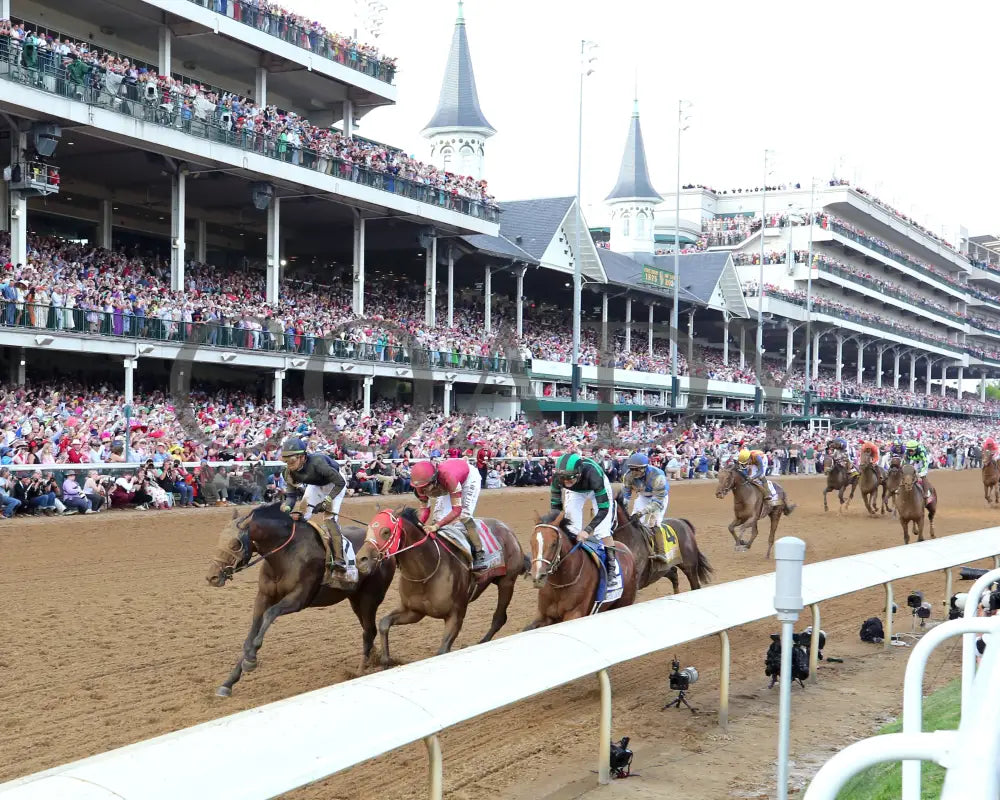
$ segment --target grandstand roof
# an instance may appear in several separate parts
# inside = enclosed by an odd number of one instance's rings
[[[459,9],[437,108],[434,114],[422,132],[425,136],[438,130],[454,128],[465,128],[476,129],[490,135],[497,132],[485,118],[479,103],[470,51],[462,8],[462,0],[459,0]]]
[[[492,236],[484,234],[474,234],[476,235],[461,236],[459,238],[487,256],[492,256],[500,258],[509,258],[516,261],[521,261],[530,265],[536,265],[540,262],[526,251],[513,242],[502,236]]]
[[[649,176],[638,110],[638,103],[636,99],[627,136],[618,181],[606,200],[634,198],[654,200],[658,202],[664,200],[653,187]]]

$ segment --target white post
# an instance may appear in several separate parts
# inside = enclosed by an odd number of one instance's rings
[[[492,310],[491,306],[492,294],[492,271],[490,267],[486,267],[484,278],[484,319],[485,331],[488,335],[492,330]]]
[[[11,0],[0,0],[0,19],[10,19],[11,9]]]
[[[942,363],[941,372],[941,380],[940,395],[943,399],[946,395],[947,364]]]
[[[980,385],[980,401],[985,403],[986,397],[986,390],[987,386],[985,373],[981,378]]]
[[[354,102],[348,98],[343,101],[343,132],[346,137],[353,137],[354,121],[355,116],[354,111]]]
[[[813,344],[811,362],[812,375],[811,376],[812,380],[818,379],[820,358],[819,357],[819,346],[822,336],[822,332],[817,332],[813,337]]]
[[[649,356],[653,356],[653,343],[654,321],[654,307],[653,303],[649,303],[648,308],[648,352]]]
[[[275,411],[283,411],[283,381],[285,377],[285,370],[275,370],[273,374],[273,405]]]
[[[625,350],[627,353],[631,353],[631,332],[632,310],[632,300],[629,296],[626,300],[625,327]]]
[[[689,368],[693,360],[694,321],[695,309],[692,307],[688,313],[688,326],[687,357]]]
[[[876,384],[877,388],[882,388],[882,378],[883,354],[886,346],[880,343],[877,347],[876,372]]]
[[[448,266],[447,313],[447,324],[449,328],[454,328],[454,250],[453,245],[449,243],[447,252]],[[519,301],[518,313],[521,314],[521,307]],[[519,279],[519,288],[522,284],[520,282],[523,278],[523,276]],[[520,334],[520,323],[519,325],[519,336]]]
[[[258,66],[255,72],[255,87],[254,100],[259,107],[263,108],[268,105],[267,96],[267,80],[268,72],[266,67]]]
[[[964,366],[959,365],[957,369],[957,387],[958,399],[961,400],[963,393],[964,370]]]
[[[171,178],[171,290],[180,291],[184,290],[185,248],[186,181],[187,172],[182,170]]]
[[[195,258],[199,263],[207,263],[207,222],[203,217],[199,217],[196,222],[195,251],[196,249]]]
[[[610,781],[610,750],[612,723],[612,697],[610,679],[607,670],[602,669],[598,673],[600,688],[599,756],[598,771],[600,785],[607,785]]]
[[[856,382],[859,386],[862,384],[864,368],[864,353],[867,342],[860,338],[857,341],[857,377]]]
[[[739,355],[740,369],[744,371],[746,364],[745,339],[745,327],[741,322],[740,326],[739,345]]]
[[[911,352],[909,356],[910,367],[909,374],[909,390],[912,394],[915,392],[916,370],[916,366],[918,358],[916,352]]]
[[[811,683],[817,683],[817,674],[816,674],[818,663],[821,625],[820,608],[818,603],[812,603],[810,607],[812,614],[812,635],[810,639],[809,662],[809,679]]]
[[[777,776],[777,800],[787,800],[788,792],[789,742],[792,665],[793,628],[804,605],[801,592],[802,582],[802,567],[804,560],[806,545],[803,540],[793,537],[784,537],[775,542],[775,591],[774,604],[781,627],[781,655]]]
[[[436,262],[437,240],[436,235],[431,237],[431,241],[426,249],[425,256],[425,324],[433,328],[436,324]]]
[[[607,352],[608,348],[608,296],[607,292],[602,292],[602,310],[601,347],[602,353]]]
[[[719,633],[721,646],[720,663],[720,696],[718,721],[721,728],[727,729],[729,716],[729,700],[731,657],[730,639],[726,630]]]
[[[899,389],[899,383],[901,375],[900,372],[900,362],[902,354],[900,350],[896,349],[894,356],[894,381],[893,385],[895,389]]]
[[[443,800],[443,761],[439,737],[435,733],[423,739],[428,752],[429,796],[430,800]]]
[[[786,371],[790,370],[793,361],[794,345],[794,328],[790,322],[786,324]]]
[[[524,279],[527,267],[523,267],[517,271],[517,279],[516,290],[517,294],[516,301],[516,330],[518,338],[523,335],[524,288]]]
[[[371,391],[374,380],[373,376],[365,376],[363,382],[363,410],[367,413],[371,411]]]
[[[353,222],[353,301],[352,306],[354,314],[358,316],[364,316],[365,310],[364,298],[365,288],[365,242],[366,224],[364,218],[356,211]]]
[[[730,318],[728,312],[723,312],[723,364],[728,366],[729,362],[729,332]]]
[[[267,303],[277,303],[279,294],[280,258],[280,211],[281,201],[279,197],[273,197],[267,211],[267,235],[266,239],[267,257],[266,297]]]
[[[444,391],[443,402],[443,412],[445,417],[451,416],[451,405],[453,386],[453,382],[445,382],[443,387]]]
[[[15,266],[27,264],[27,198],[21,191],[9,191],[11,252],[10,260]],[[19,131],[11,131],[11,165],[21,164],[22,170],[27,168],[24,161],[27,144],[27,134]],[[3,186],[3,191],[7,191],[7,187]]]
[[[126,405],[131,405],[134,400],[134,372],[137,366],[137,360],[133,358],[126,358],[124,361],[125,375],[124,400]]]
[[[836,337],[837,344],[836,353],[836,361],[835,366],[837,383],[840,383],[842,379],[843,359],[843,349],[844,337],[839,334]]]
[[[16,375],[16,381],[18,386],[24,386],[26,382],[26,351],[24,347],[20,347],[19,350],[19,354]]]
[[[173,36],[169,27],[165,25],[158,28],[158,71],[161,76],[170,76],[172,73],[172,40]]]
[[[926,378],[925,395],[929,397],[932,393],[931,387],[932,371],[932,359],[928,356],[926,360]]]
[[[105,199],[100,201],[99,208],[99,218],[97,234],[97,243],[99,247],[110,250],[112,247],[112,212],[113,206],[111,200]]]

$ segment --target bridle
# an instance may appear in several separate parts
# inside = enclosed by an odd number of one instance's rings
[[[728,467],[720,471],[720,473],[724,472],[728,474],[730,478],[727,484],[716,489],[716,495],[717,499],[721,499],[728,495],[729,492],[734,490],[736,485],[736,477],[738,472],[739,471],[732,467]]]
[[[437,561],[433,570],[425,578],[412,578],[406,575],[400,563],[398,566],[401,577],[410,582],[427,584],[439,569],[442,561],[441,552],[442,548],[437,536],[433,533],[423,528],[424,536],[415,542],[401,547],[404,530],[404,519],[390,510],[384,510],[379,512],[367,527],[365,541],[373,547],[377,555],[376,560],[376,565],[387,557],[395,557],[407,551],[412,550],[422,545],[429,540],[435,544]],[[376,523],[381,516],[387,518],[390,535],[388,539],[381,541],[375,536]],[[444,548],[447,552],[457,559],[448,548]]]
[[[544,553],[540,547],[538,557],[532,560],[532,564],[538,563],[548,565],[548,568],[544,574],[538,576],[547,580],[549,586],[556,589],[569,587],[577,583],[583,572],[584,562],[581,562],[580,568],[576,576],[571,582],[564,584],[555,584],[549,580],[560,568],[564,560],[581,546],[579,539],[564,556],[561,552],[561,537],[563,530],[556,524],[540,523],[535,525],[534,530],[537,534],[539,528],[544,528],[552,530],[556,533],[553,556],[552,560],[544,558]]]
[[[230,565],[226,564],[220,559],[212,559],[221,567],[218,578],[220,587],[237,573],[252,567],[288,546],[295,537],[297,528],[297,521],[293,519],[291,532],[287,539],[280,545],[265,554],[258,553],[256,557],[252,557],[255,547],[250,537],[249,526],[256,508],[235,523],[239,534],[238,539],[240,546],[240,550],[224,550],[220,548],[220,552],[232,557],[234,563]]]

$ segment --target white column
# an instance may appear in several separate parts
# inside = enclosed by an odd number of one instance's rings
[[[932,360],[929,356],[926,361],[926,378],[925,395],[929,397],[932,393],[931,388],[932,366]]]
[[[839,384],[842,378],[843,358],[843,349],[844,337],[838,334],[836,337],[837,342],[835,370],[836,370],[836,380]]]
[[[27,198],[20,192],[11,190],[9,194],[11,248],[10,259],[14,266],[27,263]],[[22,132],[11,132],[11,165],[23,164],[27,145],[27,134]],[[8,191],[6,185],[3,191]]]
[[[963,393],[964,366],[959,365],[957,369],[957,395],[959,400],[961,400]]]
[[[486,267],[484,279],[484,318],[485,332],[488,334],[492,332],[492,310],[491,306],[492,302],[492,271],[490,267]]]
[[[207,263],[207,222],[203,217],[199,217],[196,222],[195,241],[195,260],[200,263]]]
[[[729,362],[729,332],[730,318],[727,312],[723,312],[723,364],[728,366]]]
[[[443,406],[443,412],[445,417],[451,416],[451,406],[453,386],[453,382],[446,382],[443,387],[444,391]]]
[[[794,329],[792,325],[786,323],[786,370],[790,370],[792,365],[794,349]]]
[[[608,348],[608,296],[607,292],[602,292],[602,314],[601,319],[602,323],[601,332],[601,347],[602,353],[607,352]]]
[[[654,315],[654,307],[651,302],[648,306],[648,352],[649,356],[653,356],[653,337]]]
[[[820,341],[822,336],[822,332],[817,332],[813,337],[813,344],[811,358],[812,363],[811,366],[812,371],[811,380],[817,380],[819,376],[819,362],[820,364],[819,349]]]
[[[859,386],[862,385],[864,368],[864,353],[867,342],[859,338],[857,341],[857,377],[856,381]]]
[[[365,290],[365,246],[366,220],[357,212],[354,218],[353,245],[353,298],[352,307],[355,314],[362,317],[365,312],[364,294]]]
[[[894,356],[894,381],[893,385],[895,389],[899,389],[900,373],[900,362],[902,354],[900,350],[896,349]]]
[[[343,132],[345,136],[349,137],[353,136],[354,122],[354,102],[348,98],[343,101]]]
[[[980,401],[985,403],[986,397],[986,393],[987,383],[985,374],[982,375],[980,382]]]
[[[688,331],[687,354],[687,358],[689,369],[693,359],[694,322],[695,309],[692,307],[688,314]]]
[[[187,172],[181,171],[176,175],[171,177],[171,286],[173,291],[180,291],[184,289],[185,250],[186,180]]]
[[[284,370],[275,370],[273,374],[273,405],[275,411],[283,411],[283,381],[286,374]]]
[[[426,249],[425,258],[425,324],[433,328],[436,324],[436,264],[437,236],[432,236],[430,244]]]
[[[112,214],[113,206],[111,200],[106,199],[99,202],[99,217],[97,235],[97,243],[99,247],[106,249],[112,249]]]
[[[516,303],[516,330],[518,338],[523,335],[523,321],[524,299],[524,279],[527,267],[522,267],[517,272],[517,277],[516,290],[517,294]]]
[[[947,364],[942,363],[941,372],[941,381],[940,394],[941,398],[946,397],[946,394]]]
[[[882,377],[883,355],[886,346],[880,343],[877,347],[876,372],[876,384],[877,388],[882,388]]]
[[[745,325],[741,323],[740,327],[739,346],[739,354],[740,368],[741,370],[745,369],[746,363],[745,340]]]
[[[255,86],[254,99],[257,105],[262,108],[268,105],[267,96],[268,71],[265,67],[257,66],[255,73]]]
[[[366,412],[370,412],[371,408],[371,391],[374,380],[373,376],[365,376],[363,382],[363,410]]]
[[[16,374],[16,381],[18,386],[24,386],[26,382],[26,350],[22,346],[19,350]]]
[[[267,270],[266,281],[266,299],[268,303],[277,303],[279,294],[280,266],[281,254],[280,250],[281,236],[280,220],[281,210],[281,199],[273,196],[267,211],[266,252],[266,266]]]
[[[453,245],[449,243],[447,252],[448,264],[447,316],[447,324],[449,328],[454,328],[454,250]],[[523,285],[523,273],[518,282],[519,290]],[[518,309],[518,313],[521,314],[521,307],[519,302]],[[518,326],[518,332],[520,336],[520,320]]]
[[[123,363],[125,371],[124,390],[124,400],[126,405],[131,405],[134,400],[134,373],[137,366],[137,360],[133,358],[126,358]]]
[[[0,19],[10,19],[11,8],[10,6],[11,0],[0,0]]]
[[[161,76],[169,76],[172,72],[172,40],[173,36],[170,28],[164,25],[158,29],[158,71]]]
[[[629,354],[631,351],[631,332],[632,310],[632,300],[629,296],[626,300],[625,323],[625,351]]]
[[[909,390],[912,394],[915,392],[916,370],[917,358],[917,354],[911,351],[909,358],[910,365],[909,376]]]

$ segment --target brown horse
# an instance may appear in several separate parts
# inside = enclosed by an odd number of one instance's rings
[[[900,487],[902,478],[902,458],[897,455],[890,458],[889,467],[886,473],[885,480],[885,491],[883,495],[883,507],[887,512],[890,507],[890,501],[892,505],[891,509],[894,517],[897,517],[896,502],[896,495]]]
[[[871,453],[865,449],[861,455],[860,476],[857,483],[857,488],[859,489],[867,511],[872,516],[878,515],[879,511],[878,491],[881,486],[883,494],[880,513],[885,514],[885,477],[882,471],[874,461]]]
[[[359,671],[364,671],[371,653],[376,631],[375,616],[394,577],[395,563],[387,561],[350,591],[336,589],[324,584],[327,568],[326,550],[318,532],[308,522],[295,522],[275,504],[257,507],[240,519],[235,509],[232,521],[223,532],[207,578],[209,585],[221,587],[236,573],[262,560],[251,626],[239,659],[229,676],[215,693],[222,697],[231,696],[233,686],[244,673],[256,669],[258,652],[268,629],[279,616],[296,612],[308,607],[331,606],[348,599],[363,628],[363,650]],[[347,527],[342,530],[356,550],[363,544],[365,532],[361,527]]]
[[[382,665],[389,666],[389,631],[392,626],[416,623],[425,617],[445,620],[445,633],[437,654],[449,652],[462,627],[469,604],[480,597],[490,583],[498,587],[498,600],[490,629],[480,641],[488,642],[507,621],[507,610],[512,598],[517,577],[527,572],[529,564],[512,530],[496,519],[482,519],[503,548],[505,575],[486,574],[483,579],[477,579],[456,547],[442,536],[426,531],[419,521],[416,509],[407,507],[398,512],[383,510],[376,514],[368,527],[364,543],[357,552],[357,565],[362,576],[394,557],[400,573],[400,606],[381,619],[378,626],[382,647]]]
[[[734,499],[734,519],[727,528],[734,538],[736,551],[749,551],[758,534],[758,521],[765,516],[765,505],[763,493],[753,485],[741,470],[730,466],[719,470],[716,497],[722,499],[731,491]],[[775,534],[782,516],[791,514],[797,506],[790,503],[784,490],[778,483],[772,482],[782,504],[772,508],[766,515],[770,520],[770,528],[767,551],[764,558],[769,558],[774,542]],[[742,533],[748,526],[753,530],[749,542],[743,543]],[[741,532],[738,536],[735,530],[738,526]]]
[[[629,518],[621,493],[615,492],[615,518],[614,539],[628,547],[634,558],[638,591],[664,577],[671,581],[674,595],[679,592],[678,566],[685,574],[693,591],[710,582],[713,570],[704,554],[698,548],[693,524],[683,519],[665,518],[663,522],[671,527],[677,537],[679,550],[683,560],[679,565],[669,567],[665,562],[654,559],[645,529],[634,516]]]
[[[824,512],[828,512],[827,494],[833,491],[837,491],[840,505],[839,509],[840,513],[848,509],[856,488],[859,476],[851,476],[847,466],[835,460],[831,469],[826,475],[827,483],[823,493]],[[844,493],[849,486],[851,490],[850,495],[845,501]],[[828,454],[828,458],[833,457]]]
[[[984,450],[983,455],[982,478],[984,489],[985,502],[988,506],[992,504],[1000,504],[1000,465],[997,461],[995,456],[988,450]]]
[[[934,521],[937,497],[926,477],[923,479],[924,491],[918,486],[915,468],[909,463],[901,468],[901,485],[896,494],[895,503],[904,536],[904,545],[910,542],[909,530],[911,522],[918,541],[923,541],[925,512],[929,522],[931,538],[935,538]],[[925,502],[925,493],[929,490],[932,496],[931,502]]]
[[[523,630],[530,630],[567,620],[580,618],[593,613],[596,592],[599,584],[600,570],[593,558],[569,533],[562,512],[553,511],[539,518],[532,534],[530,572],[535,587],[539,589],[538,602],[538,617]],[[622,596],[616,601],[602,604],[597,610],[601,612],[630,605],[634,602],[637,590],[635,561],[630,550],[619,542],[615,547],[623,588]]]

